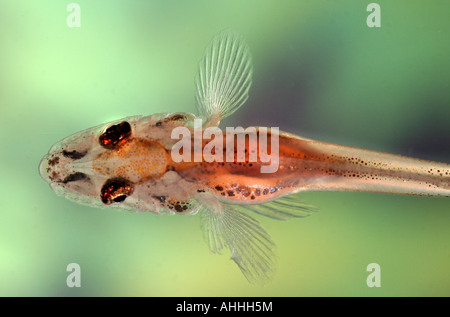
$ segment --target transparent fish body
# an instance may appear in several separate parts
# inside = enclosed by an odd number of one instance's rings
[[[259,283],[268,281],[274,270],[274,244],[266,231],[248,214],[248,210],[276,219],[308,216],[316,208],[300,201],[295,194],[305,191],[357,191],[450,197],[450,165],[362,149],[314,141],[283,132],[266,134],[266,140],[270,152],[273,137],[278,139],[277,169],[270,173],[262,173],[260,168],[269,164],[258,155],[251,157],[262,148],[260,136],[267,128],[255,128],[250,131],[235,131],[229,140],[225,131],[205,138],[206,129],[219,126],[221,120],[230,115],[245,103],[251,83],[252,67],[250,52],[242,37],[229,31],[224,31],[214,38],[201,61],[196,81],[197,116],[187,113],[171,113],[129,117],[85,130],[68,137],[54,145],[40,163],[40,173],[56,193],[76,202],[95,206],[143,212],[191,214],[201,213],[203,234],[212,252],[218,253],[227,247],[231,252],[231,256],[249,281]],[[175,161],[171,153],[179,140],[173,137],[174,128],[185,127],[191,136],[188,156],[191,160]],[[222,139],[223,155],[205,151],[213,140]],[[241,137],[247,142],[227,157],[226,150],[234,139]],[[196,140],[195,119],[202,119],[201,141]],[[222,159],[211,160],[213,154]]]

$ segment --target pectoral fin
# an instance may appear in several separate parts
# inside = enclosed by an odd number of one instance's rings
[[[268,233],[261,227],[257,221],[243,212],[228,205],[216,204],[215,208],[210,206],[203,209],[201,214],[202,220],[202,228],[204,233],[205,239],[208,243],[211,251],[215,253],[220,253],[225,247],[231,250],[231,258],[239,267],[247,279],[252,283],[262,284],[268,281],[275,270],[275,264],[274,245]]]
[[[205,54],[199,65],[199,70],[196,80],[196,92],[197,108],[201,116],[206,119],[205,127],[218,125],[222,119],[230,115],[245,103],[247,99],[252,80],[252,65],[250,52],[248,47],[241,36],[229,30],[225,30],[218,34],[212,41],[205,51]]]

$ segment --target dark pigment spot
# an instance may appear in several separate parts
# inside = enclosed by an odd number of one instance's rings
[[[164,196],[152,196],[161,202],[164,203],[166,201],[166,197]]]
[[[53,158],[48,161],[48,165],[51,166],[53,166],[59,163],[59,157],[55,157]]]
[[[181,114],[176,114],[172,116],[167,119],[171,121],[177,121],[186,119],[185,118],[185,116]]]
[[[77,173],[71,174],[65,178],[62,182],[62,183],[67,184],[69,182],[71,182],[76,181],[89,179],[87,175],[83,173],[79,172],[75,172]]]
[[[87,154],[87,150],[86,152],[79,152],[75,150],[71,151],[69,151],[63,150],[62,154],[66,157],[75,160],[81,159],[83,157]]]

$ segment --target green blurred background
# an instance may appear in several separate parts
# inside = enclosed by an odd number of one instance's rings
[[[281,222],[256,216],[271,234],[278,247],[278,271],[272,282],[264,287],[249,285],[228,255],[211,255],[202,237],[197,216],[158,216],[148,213],[135,214],[81,206],[56,196],[38,174],[38,163],[51,145],[74,132],[121,117],[162,112],[195,112],[193,78],[204,49],[214,35],[224,28],[231,28],[243,34],[251,48],[254,64],[254,80],[247,105],[224,123],[229,126],[268,125],[311,138],[450,163],[450,57],[448,1],[377,1],[381,7],[381,28],[369,28],[366,24],[368,1],[229,1],[77,1],[81,8],[81,28],[69,28],[66,24],[68,1],[44,1],[2,0],[0,4],[0,171],[0,296],[450,296],[450,202],[448,198],[407,197],[365,193],[304,193],[302,199],[321,208],[310,218]],[[68,288],[66,266],[73,261],[81,266],[81,288]],[[366,266],[373,261],[381,266],[381,288],[368,288]]]

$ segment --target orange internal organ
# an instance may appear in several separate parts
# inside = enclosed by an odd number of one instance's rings
[[[158,178],[166,172],[169,163],[170,155],[163,146],[158,143],[138,138],[130,138],[118,148],[114,150],[107,150],[98,155],[92,162],[92,168],[101,175],[109,177],[122,177],[134,183],[138,183],[150,178]]]

